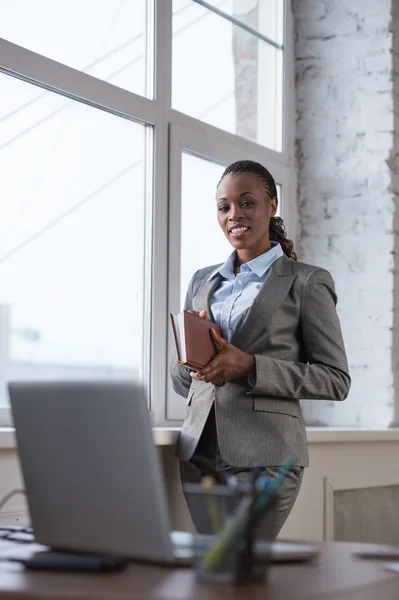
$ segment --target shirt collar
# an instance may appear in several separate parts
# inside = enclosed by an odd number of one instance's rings
[[[246,272],[253,271],[258,277],[262,277],[275,261],[283,255],[283,251],[281,245],[276,242],[271,242],[271,249],[251,261],[244,263],[241,267],[241,272]],[[224,264],[214,270],[209,277],[208,281],[212,280],[217,274],[226,279],[231,279],[235,278],[234,267],[236,252],[234,251],[227,259]]]

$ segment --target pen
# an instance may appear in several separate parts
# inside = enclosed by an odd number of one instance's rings
[[[283,466],[279,470],[275,478],[271,479],[267,478],[267,476],[263,475],[258,478],[257,482],[261,487],[258,489],[268,490],[271,494],[276,493],[287,474],[291,470],[294,465],[294,461],[290,457]],[[258,501],[256,508],[261,510],[266,507],[270,500],[270,496],[262,496]]]
[[[203,565],[207,568],[213,568],[219,564],[228,548],[241,533],[247,521],[249,510],[253,501],[252,496],[244,498],[240,504],[235,514],[232,518],[226,525],[217,537],[213,545],[203,558]],[[272,493],[277,491],[287,473],[292,467],[294,463],[292,459],[288,459],[284,465],[280,469],[276,477],[271,480],[267,479],[267,488]],[[270,501],[270,496],[265,496],[257,501],[256,510],[264,510]],[[266,480],[262,479],[264,485],[266,485]]]

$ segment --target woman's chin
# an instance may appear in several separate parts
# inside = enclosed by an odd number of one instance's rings
[[[229,240],[230,245],[234,248],[238,250],[243,250],[251,248],[252,245],[249,240],[245,240],[235,239],[230,237]]]

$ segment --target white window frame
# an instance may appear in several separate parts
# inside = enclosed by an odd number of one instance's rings
[[[297,240],[296,181],[294,151],[295,98],[293,35],[291,0],[285,0],[283,73],[283,137],[282,152],[278,153],[197,120],[172,109],[171,102],[172,60],[172,0],[155,0],[154,46],[148,44],[148,53],[154,51],[154,98],[149,99],[127,91],[44,57],[0,38],[0,71],[124,118],[153,126],[153,200],[147,211],[149,225],[153,226],[147,237],[148,248],[147,283],[152,285],[146,291],[147,300],[146,307],[148,317],[146,329],[150,407],[157,426],[176,426],[181,420],[171,419],[182,399],[171,396],[169,375],[170,345],[168,314],[178,306],[180,279],[180,240],[176,233],[180,233],[181,156],[183,150],[223,164],[242,157],[251,158],[265,164],[279,183],[283,185],[283,214],[290,238]],[[10,410],[0,407],[0,425],[10,424]]]

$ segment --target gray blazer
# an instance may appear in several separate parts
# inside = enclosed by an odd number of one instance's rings
[[[350,388],[350,378],[344,344],[336,308],[337,298],[332,277],[326,270],[291,260],[284,255],[273,264],[241,327],[234,334],[232,344],[256,357],[256,385],[252,389],[247,378],[231,381],[219,386],[192,379],[188,371],[174,359],[171,366],[171,376],[175,391],[186,399],[186,415],[177,446],[177,457],[186,461],[192,457],[211,408],[214,403],[220,451],[223,460],[235,467],[264,466],[281,466],[288,457],[292,457],[296,466],[308,466],[308,456],[306,432],[298,399],[345,400]],[[210,316],[209,299],[221,280],[219,276],[207,281],[217,265],[198,270],[190,282],[185,305],[186,310],[206,310]]]

